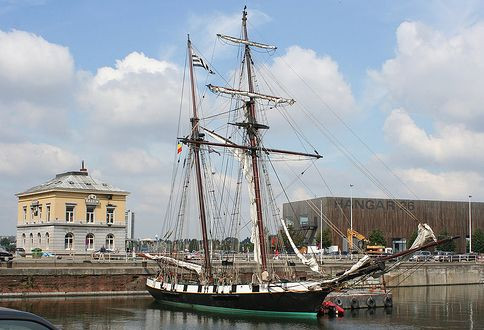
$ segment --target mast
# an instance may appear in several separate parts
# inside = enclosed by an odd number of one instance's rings
[[[212,281],[212,273],[210,255],[207,232],[207,226],[203,188],[199,150],[200,152],[200,144],[192,143],[191,145],[194,155],[197,184],[199,206],[199,210],[202,233],[202,241],[204,252],[205,274],[207,280]],[[199,120],[198,116],[195,92],[195,86],[193,68],[193,55],[190,38],[188,36],[188,53],[190,68],[191,94],[192,98],[193,117],[191,119],[192,129],[191,136],[191,140],[198,141],[203,139],[199,133]]]
[[[262,272],[267,270],[266,244],[265,239],[262,212],[262,208],[260,186],[260,180],[258,167],[257,150],[259,145],[257,136],[258,128],[256,117],[255,104],[255,98],[251,96],[246,104],[248,111],[247,119],[249,124],[246,129],[250,141],[252,166],[254,186],[255,199],[258,229],[260,252],[261,254]],[[245,46],[245,59],[247,70],[249,93],[254,93],[254,90],[252,78],[251,58],[250,49],[248,42],[248,37],[246,21],[247,21],[247,15],[246,8],[244,8],[242,20],[243,30],[243,40],[246,41]]]

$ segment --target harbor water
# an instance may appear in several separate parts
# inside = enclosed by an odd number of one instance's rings
[[[0,306],[33,312],[46,318],[62,329],[265,329],[368,329],[484,329],[484,285],[463,285],[457,286],[397,288],[393,290],[393,308],[363,309],[346,312],[343,318],[332,318],[324,317],[312,320],[292,320],[288,319],[241,317],[234,315],[228,315],[201,313],[164,306],[156,302],[149,296],[95,297],[6,299],[0,300]]]

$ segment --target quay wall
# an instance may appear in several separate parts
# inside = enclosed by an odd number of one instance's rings
[[[78,295],[91,294],[112,294],[141,293],[146,292],[145,287],[146,278],[157,273],[158,268],[154,262],[124,262],[84,263],[80,262],[50,263],[46,262],[40,263],[15,263],[8,265],[4,262],[0,266],[0,298],[26,296]],[[484,262],[471,262],[467,263],[448,263],[404,264],[384,276],[387,287],[410,286],[459,285],[468,284],[484,284]],[[341,262],[326,263],[323,267],[326,274],[334,276],[339,272],[350,267],[349,263]],[[301,265],[294,266],[294,272],[298,277],[309,276]],[[254,268],[254,264],[248,263],[242,267],[242,273],[251,274]]]

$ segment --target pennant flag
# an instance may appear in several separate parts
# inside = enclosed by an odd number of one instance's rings
[[[183,144],[179,143],[177,145],[177,154],[180,154],[182,151],[182,145]]]
[[[208,71],[211,74],[215,74],[210,68],[206,62],[200,57],[195,54],[192,54],[192,60],[193,66],[201,67]]]

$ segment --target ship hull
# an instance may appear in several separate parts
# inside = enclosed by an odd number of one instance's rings
[[[329,294],[329,290],[320,290],[300,292],[265,292],[243,293],[197,293],[179,292],[156,288],[147,285],[147,289],[156,300],[161,303],[184,308],[189,308],[201,311],[225,313],[240,315],[279,316],[294,317],[316,317],[321,305],[325,298]]]

